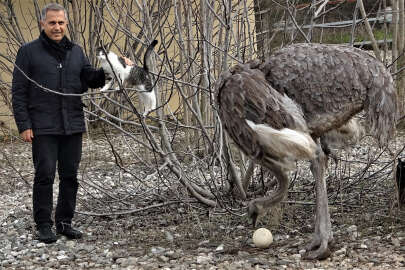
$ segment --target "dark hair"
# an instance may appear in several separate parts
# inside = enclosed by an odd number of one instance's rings
[[[67,12],[65,8],[61,5],[57,3],[50,3],[46,5],[45,5],[42,10],[41,13],[41,19],[43,22],[46,18],[46,15],[49,10],[58,11],[62,10],[63,11],[64,11],[65,16],[66,20],[68,19],[67,14]]]

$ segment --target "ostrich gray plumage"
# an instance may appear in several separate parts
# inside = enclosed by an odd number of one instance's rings
[[[278,188],[271,196],[255,199],[249,203],[248,214],[254,221],[269,208],[283,199],[288,190],[288,179],[286,172],[294,167],[294,160],[311,160],[311,170],[316,181],[317,210],[314,240],[307,248],[309,258],[322,258],[329,255],[328,243],[333,240],[333,236],[327,203],[326,186],[324,175],[327,166],[328,146],[335,139],[341,142],[359,137],[359,125],[352,117],[364,110],[370,133],[378,140],[380,146],[385,145],[394,134],[397,115],[397,97],[392,78],[389,72],[381,62],[362,50],[342,45],[296,44],[277,50],[266,61],[254,60],[244,64],[238,64],[220,75],[216,88],[216,98],[219,115],[228,134],[243,152],[272,171],[278,180]]]
[[[311,134],[316,137],[320,137],[326,132],[340,126],[345,123],[354,115],[364,109],[367,114],[367,120],[371,132],[381,145],[386,144],[393,135],[395,130],[397,104],[396,99],[396,93],[391,75],[382,63],[366,52],[362,50],[348,46],[336,45],[308,44],[296,44],[279,50],[267,59],[259,68],[265,73],[266,79],[277,91],[285,91],[289,97],[301,105],[305,115]]]

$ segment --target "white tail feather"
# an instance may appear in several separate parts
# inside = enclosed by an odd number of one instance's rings
[[[302,132],[286,128],[279,130],[274,129],[264,124],[256,124],[251,121],[246,120],[247,124],[255,131],[258,137],[260,143],[272,154],[281,158],[285,158],[294,160],[311,159],[315,158],[316,151],[317,149],[317,145],[309,135]]]

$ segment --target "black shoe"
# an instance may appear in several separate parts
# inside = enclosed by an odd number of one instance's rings
[[[63,223],[60,223],[56,226],[57,230],[56,228],[57,233],[65,236],[70,239],[78,239],[82,238],[83,233],[73,228],[72,227],[70,224],[61,222]]]
[[[37,233],[38,239],[39,241],[47,244],[56,242],[57,240],[57,238],[52,229],[50,224],[43,224],[37,226]]]

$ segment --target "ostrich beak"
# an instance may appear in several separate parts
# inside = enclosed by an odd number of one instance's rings
[[[250,219],[251,219],[253,228],[256,228],[258,219],[258,213],[254,212],[252,214],[251,212]]]
[[[259,217],[260,213],[260,209],[262,209],[263,208],[259,207],[258,206],[255,202],[251,201],[249,204],[248,209],[248,216],[252,222],[253,229],[254,228],[255,228],[258,222]]]

